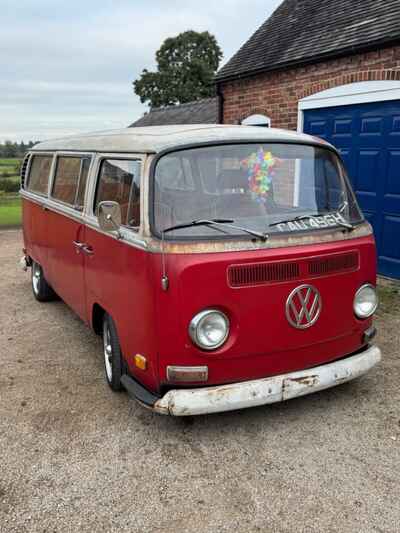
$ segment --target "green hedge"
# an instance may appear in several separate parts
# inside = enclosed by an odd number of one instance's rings
[[[18,192],[20,188],[20,185],[18,181],[11,180],[6,178],[2,178],[4,179],[0,179],[0,191],[3,191],[7,193]]]

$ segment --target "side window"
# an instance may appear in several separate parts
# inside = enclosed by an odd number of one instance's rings
[[[90,161],[90,157],[80,157],[62,156],[57,158],[57,163],[53,187],[52,194],[53,198],[81,210],[84,204],[84,197]]]
[[[119,203],[121,207],[122,219],[122,224],[133,227],[138,227],[140,223],[140,162],[133,160],[107,159],[102,161],[99,174],[94,207],[94,212],[97,213],[98,204],[103,201],[114,201]]]
[[[49,177],[52,161],[52,156],[44,155],[34,155],[31,162],[28,182],[27,189],[33,192],[35,192],[43,195],[47,195],[48,189],[48,185]]]

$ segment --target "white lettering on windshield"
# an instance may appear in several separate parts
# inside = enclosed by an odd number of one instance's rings
[[[297,221],[292,221],[285,223],[281,223],[277,225],[278,230],[282,232],[288,231],[292,232],[333,227],[344,223],[348,223],[343,216],[339,213],[332,213],[330,214],[312,217],[310,219],[306,219]]]

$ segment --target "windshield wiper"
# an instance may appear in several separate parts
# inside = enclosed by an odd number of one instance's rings
[[[185,223],[176,225],[166,228],[161,232],[164,234],[176,230],[199,226],[206,226],[226,234],[230,234],[221,228],[228,228],[241,231],[259,239],[264,242],[268,239],[269,235],[259,232],[233,224],[235,220],[231,219],[200,219]]]
[[[283,220],[269,224],[269,227],[278,226],[276,225],[283,224],[304,220],[308,220],[322,216],[324,215],[317,213],[315,214],[305,215],[301,215],[293,218],[291,219]],[[354,226],[350,223],[345,221],[339,220],[335,217],[335,221],[338,225],[347,229],[350,231],[354,229]],[[340,213],[339,214],[342,216]]]

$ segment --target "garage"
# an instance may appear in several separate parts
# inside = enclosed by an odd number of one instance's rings
[[[275,11],[238,50],[218,72],[216,78],[219,107],[218,115],[223,123],[238,124],[251,115],[262,115],[269,118],[270,127],[303,131],[325,138],[341,151],[361,207],[374,228],[379,256],[379,273],[383,276],[400,279],[400,126],[400,13],[398,0],[365,0],[354,2],[347,0],[324,0],[314,1],[284,0]]]
[[[378,270],[381,275],[393,278],[400,278],[400,89],[400,83],[396,81],[380,81],[349,84],[324,91],[303,99],[299,104],[299,130],[325,139],[339,149],[344,160],[360,205],[366,217],[373,226],[378,250]]]

